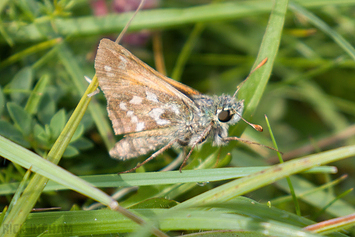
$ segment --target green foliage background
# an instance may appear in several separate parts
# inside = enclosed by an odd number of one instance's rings
[[[61,176],[55,168],[30,162],[31,151],[59,165],[74,174],[112,194],[119,190],[119,203],[146,218],[169,235],[192,233],[208,236],[198,230],[232,230],[241,235],[251,236],[268,235],[282,236],[293,235],[303,227],[321,221],[348,215],[355,212],[355,196],[353,191],[355,176],[354,144],[355,140],[355,82],[354,77],[355,1],[346,0],[301,0],[289,2],[286,15],[277,11],[287,5],[287,1],[277,1],[272,19],[270,15],[275,1],[161,1],[156,9],[144,10],[137,15],[128,31],[138,33],[142,30],[149,31],[148,40],[136,46],[124,40],[122,44],[143,61],[154,67],[154,54],[160,53],[152,49],[153,34],[161,38],[167,75],[206,94],[233,94],[237,86],[249,73],[252,67],[266,57],[270,60],[244,84],[238,96],[246,102],[245,119],[264,127],[265,132],[259,133],[241,123],[229,131],[231,135],[242,135],[246,139],[273,147],[264,116],[268,116],[279,150],[283,152],[286,160],[314,154],[310,168],[329,161],[345,159],[332,164],[339,170],[334,174],[334,167],[325,167],[293,176],[291,180],[299,203],[291,199],[288,183],[279,175],[293,174],[298,167],[306,167],[305,163],[285,163],[282,170],[275,168],[265,177],[260,174],[239,182],[235,179],[261,170],[255,166],[273,165],[278,162],[275,152],[260,146],[248,146],[234,142],[222,149],[212,148],[209,143],[194,152],[184,172],[148,173],[144,171],[158,171],[169,164],[180,154],[180,150],[170,150],[138,170],[139,174],[115,175],[134,166],[144,158],[121,161],[111,159],[107,151],[121,137],[114,137],[105,107],[106,101],[102,93],[94,96],[91,101],[84,94],[88,85],[83,76],[94,77],[94,58],[99,40],[104,37],[115,38],[131,17],[131,13],[94,16],[92,6],[89,1],[42,1],[2,0],[0,6],[0,135],[6,138],[0,144],[0,155],[12,161],[2,160],[0,172],[0,208],[4,210],[0,219],[9,220],[14,214],[6,214],[6,206],[13,210],[25,210],[17,201],[27,185],[24,181],[34,178],[23,167],[29,168],[45,176],[42,171],[67,181],[66,188],[50,181],[39,199],[21,196],[36,203],[37,208],[61,207],[61,211],[42,212],[23,216],[25,223],[20,236],[35,236],[46,230],[46,226],[57,227],[51,234],[61,236],[64,226],[69,226],[72,235],[97,235],[135,232],[137,236],[149,235],[149,228],[141,228],[121,215],[106,209],[82,211],[100,199],[94,195],[95,191],[83,190],[81,195],[68,189],[78,190],[70,176]],[[346,233],[335,233],[342,225],[331,226],[328,234],[336,236],[355,236],[353,217],[346,224]],[[215,192],[216,199],[205,199],[208,191]],[[45,226],[33,235],[31,226]],[[78,106],[80,99],[89,105],[88,109]],[[232,233],[222,231],[213,234],[224,236]],[[77,123],[67,123],[72,114]],[[320,153],[333,149],[338,153]],[[238,191],[244,183],[247,191]],[[14,222],[7,223],[23,224],[14,217]],[[220,168],[225,166],[246,168]],[[13,146],[10,140],[21,146]],[[107,1],[110,10],[111,2]]]

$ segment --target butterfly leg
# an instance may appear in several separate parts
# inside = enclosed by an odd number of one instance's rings
[[[228,137],[223,140],[227,142],[232,140],[236,140],[238,141],[246,144],[257,145],[273,150],[282,154],[283,154],[283,153],[276,149],[269,146],[265,145],[255,142],[247,140],[237,137]]]
[[[189,152],[183,161],[183,162],[180,167],[179,170],[181,174],[182,170],[182,169],[185,165],[192,152],[196,146],[196,145],[200,143],[204,140],[206,136],[210,131],[212,127],[212,122],[210,125],[206,127],[206,128],[201,134],[198,138],[199,139],[196,139],[194,143],[193,143]]]
[[[129,173],[133,171],[150,161],[166,150],[170,148],[173,144],[177,142],[176,138],[175,140],[173,140],[163,147],[154,153],[149,157],[141,163],[139,164],[133,168],[129,170],[121,172],[118,174]]]

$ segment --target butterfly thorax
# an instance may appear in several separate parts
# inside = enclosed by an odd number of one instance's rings
[[[186,131],[183,132],[183,139],[179,140],[179,144],[183,146],[192,144],[199,140],[199,143],[203,143],[208,138],[212,138],[213,145],[223,145],[227,143],[223,140],[228,136],[228,127],[238,122],[243,111],[244,104],[243,101],[238,100],[231,96],[227,95],[216,96],[194,95],[192,98],[197,108],[196,114],[193,114],[191,119],[186,125]],[[209,131],[205,129],[209,127]]]

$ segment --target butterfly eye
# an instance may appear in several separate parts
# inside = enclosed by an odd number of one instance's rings
[[[230,110],[225,110],[221,111],[218,115],[218,117],[219,121],[223,122],[227,122],[230,121],[233,116],[234,115],[230,113]]]

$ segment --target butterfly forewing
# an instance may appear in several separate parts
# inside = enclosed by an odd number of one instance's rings
[[[109,116],[112,121],[114,129],[116,134],[122,134],[167,127],[169,126],[173,126],[182,121],[186,112],[181,112],[186,110],[186,106],[175,101],[172,101],[172,98],[157,91],[150,89],[149,90],[136,85],[130,87],[129,90],[125,89],[117,90],[116,94],[111,96],[108,100],[108,110]]]
[[[103,91],[107,99],[109,116],[112,122],[114,130],[116,134],[122,134],[169,127],[174,130],[174,126],[186,120],[186,116],[190,115],[192,111],[196,109],[194,103],[185,93],[199,93],[188,87],[182,93],[175,88],[181,84],[179,83],[173,85],[168,82],[171,80],[156,72],[130,53],[130,52],[114,42],[104,38],[100,43],[95,61],[95,67],[100,87]]]

